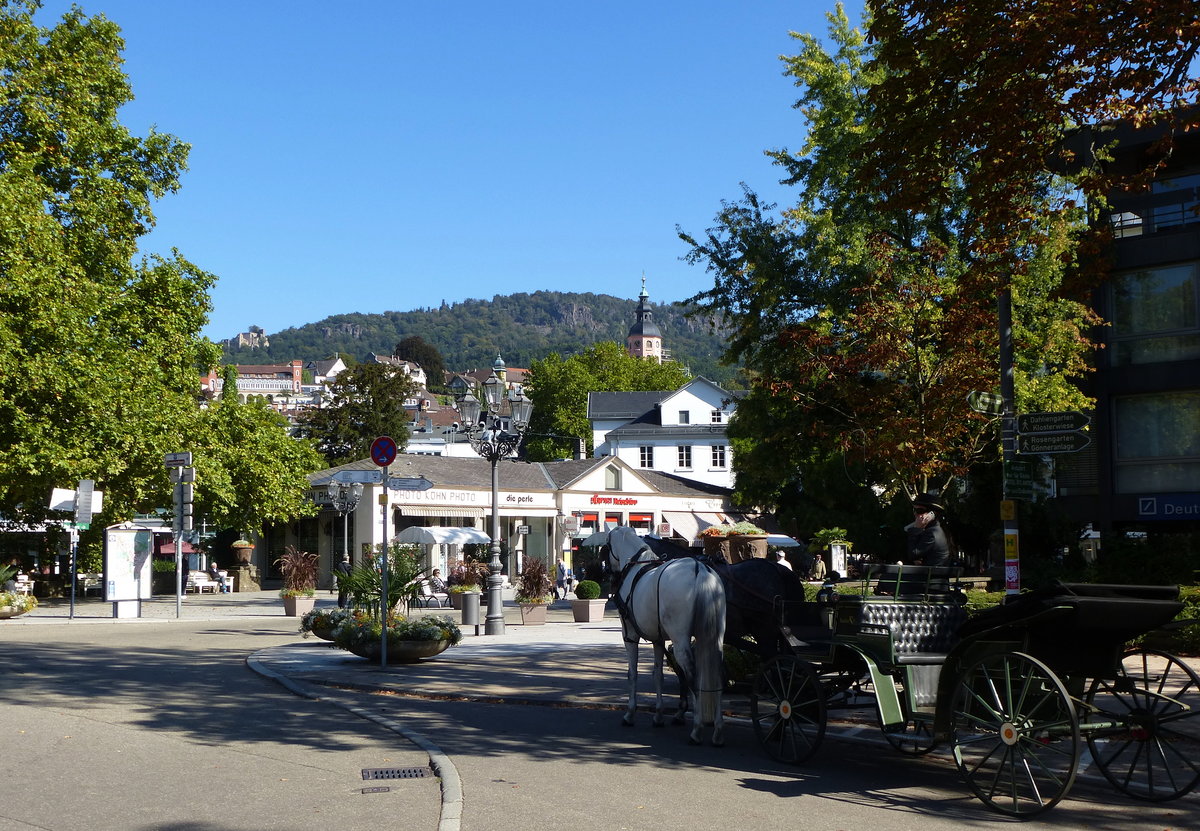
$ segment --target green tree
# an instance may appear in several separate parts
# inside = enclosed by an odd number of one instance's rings
[[[287,420],[259,398],[241,404],[234,394],[226,395],[203,411],[196,439],[191,445],[197,474],[196,492],[196,515],[204,517],[219,527],[236,529],[241,536],[261,530],[264,524],[283,522],[315,512],[315,506],[308,497],[309,485],[306,475],[321,468],[324,460],[308,441],[291,437]]]
[[[703,241],[680,234],[691,247],[690,262],[704,264],[715,277],[714,287],[691,299],[708,312],[724,311],[735,330],[725,359],[744,362],[756,375],[752,400],[747,411],[767,431],[762,440],[773,458],[819,462],[840,457],[888,495],[943,487],[981,459],[996,459],[995,424],[969,410],[965,398],[970,391],[994,389],[998,383],[995,284],[973,278],[979,230],[956,188],[920,213],[883,210],[879,184],[863,177],[856,163],[876,127],[868,92],[880,82],[881,71],[869,63],[872,49],[839,8],[830,18],[830,52],[812,35],[795,35],[802,50],[784,61],[803,93],[796,105],[808,121],[808,133],[798,153],[782,149],[769,153],[798,190],[798,202],[777,216],[748,189],[740,203],[725,205]],[[1068,381],[1086,370],[1087,340],[1081,335],[1092,319],[1083,304],[1058,296],[1071,259],[1072,221],[1082,217],[1053,215],[1043,233],[1023,239],[1024,268],[1013,280],[1021,302],[1022,395],[1055,406],[1079,406],[1087,401]],[[744,498],[766,507],[779,505],[792,478],[752,472],[765,458],[744,445],[734,456],[739,491]],[[731,431],[743,443],[754,440],[734,419]],[[1045,200],[1054,197],[1051,181],[1038,183]],[[787,420],[776,418],[781,406],[796,409]]]
[[[417,364],[425,370],[428,388],[440,390],[445,388],[445,363],[439,350],[419,335],[403,338],[394,348],[394,356]]]
[[[104,518],[118,519],[168,503],[170,490],[161,459],[197,428],[198,373],[216,362],[217,349],[198,334],[211,308],[208,293],[215,278],[178,255],[137,259],[138,240],[154,225],[152,201],[177,189],[189,146],[162,132],[136,137],[117,121],[117,110],[133,96],[121,67],[123,43],[116,25],[100,16],[88,19],[76,8],[50,29],[33,24],[38,4],[29,0],[0,0],[0,252],[0,401],[0,510],[8,519],[41,520],[50,490],[90,477],[106,495]]]
[[[564,359],[557,352],[531,364],[527,392],[534,404],[534,409],[526,452],[529,458],[536,461],[546,461],[569,455],[574,449],[569,439],[538,437],[537,433],[582,438],[591,452],[591,427],[587,417],[587,395],[592,392],[676,390],[691,378],[686,368],[675,362],[659,363],[631,356],[622,345],[610,341],[596,344],[583,352]]]
[[[307,412],[299,426],[298,435],[312,440],[319,451],[332,466],[367,457],[374,438],[386,435],[394,439],[401,448],[408,442],[410,418],[403,403],[417,391],[409,376],[387,365],[375,363],[362,363],[341,372],[329,386],[330,401],[327,406]]]

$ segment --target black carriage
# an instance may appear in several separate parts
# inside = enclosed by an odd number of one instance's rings
[[[1176,587],[1067,584],[1025,594],[968,620],[954,569],[913,566],[876,566],[860,581],[825,587],[815,603],[775,602],[780,641],[754,681],[750,707],[755,730],[766,751],[779,761],[798,764],[809,758],[823,740],[829,709],[869,697],[888,743],[903,753],[922,754],[946,743],[970,788],[991,809],[1026,818],[1056,805],[1072,788],[1086,746],[1091,762],[1115,788],[1137,799],[1162,802],[1190,793],[1200,776],[1200,677],[1176,656],[1148,649],[1126,651],[1125,643],[1172,620],[1181,608]]]

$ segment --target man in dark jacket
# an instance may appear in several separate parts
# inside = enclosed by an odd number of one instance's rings
[[[946,509],[938,496],[930,493],[920,493],[913,501],[914,521],[904,529],[907,535],[906,562],[929,566],[947,566],[951,564],[951,556],[949,542],[940,521]]]
[[[352,569],[348,554],[343,554],[342,560],[337,564],[333,568],[334,575],[337,580],[338,594],[338,599],[337,604],[339,608],[345,608],[347,604],[349,589],[348,582],[342,578],[349,575]]]

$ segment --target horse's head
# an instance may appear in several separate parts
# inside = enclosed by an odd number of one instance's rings
[[[607,545],[609,566],[612,571],[619,572],[634,560],[647,560],[657,559],[643,540],[632,527],[624,526],[618,526],[609,532]],[[644,552],[652,556],[640,556]]]

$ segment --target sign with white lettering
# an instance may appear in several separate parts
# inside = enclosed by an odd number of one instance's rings
[[[380,470],[342,470],[333,474],[332,479],[339,484],[351,484],[355,483],[368,484],[380,484],[383,479],[383,472]]]
[[[1152,496],[1140,496],[1137,500],[1139,518],[1149,520],[1166,520],[1195,519],[1200,518],[1200,495],[1194,494],[1160,494]]]
[[[1025,454],[1052,454],[1076,452],[1081,450],[1090,445],[1090,439],[1088,435],[1078,432],[1067,432],[1065,433],[1042,433],[1022,434],[1018,436],[1018,453]]]
[[[1025,413],[1017,416],[1017,431],[1022,434],[1037,433],[1049,433],[1064,432],[1082,429],[1090,424],[1090,417],[1076,411],[1065,411],[1061,412]]]

